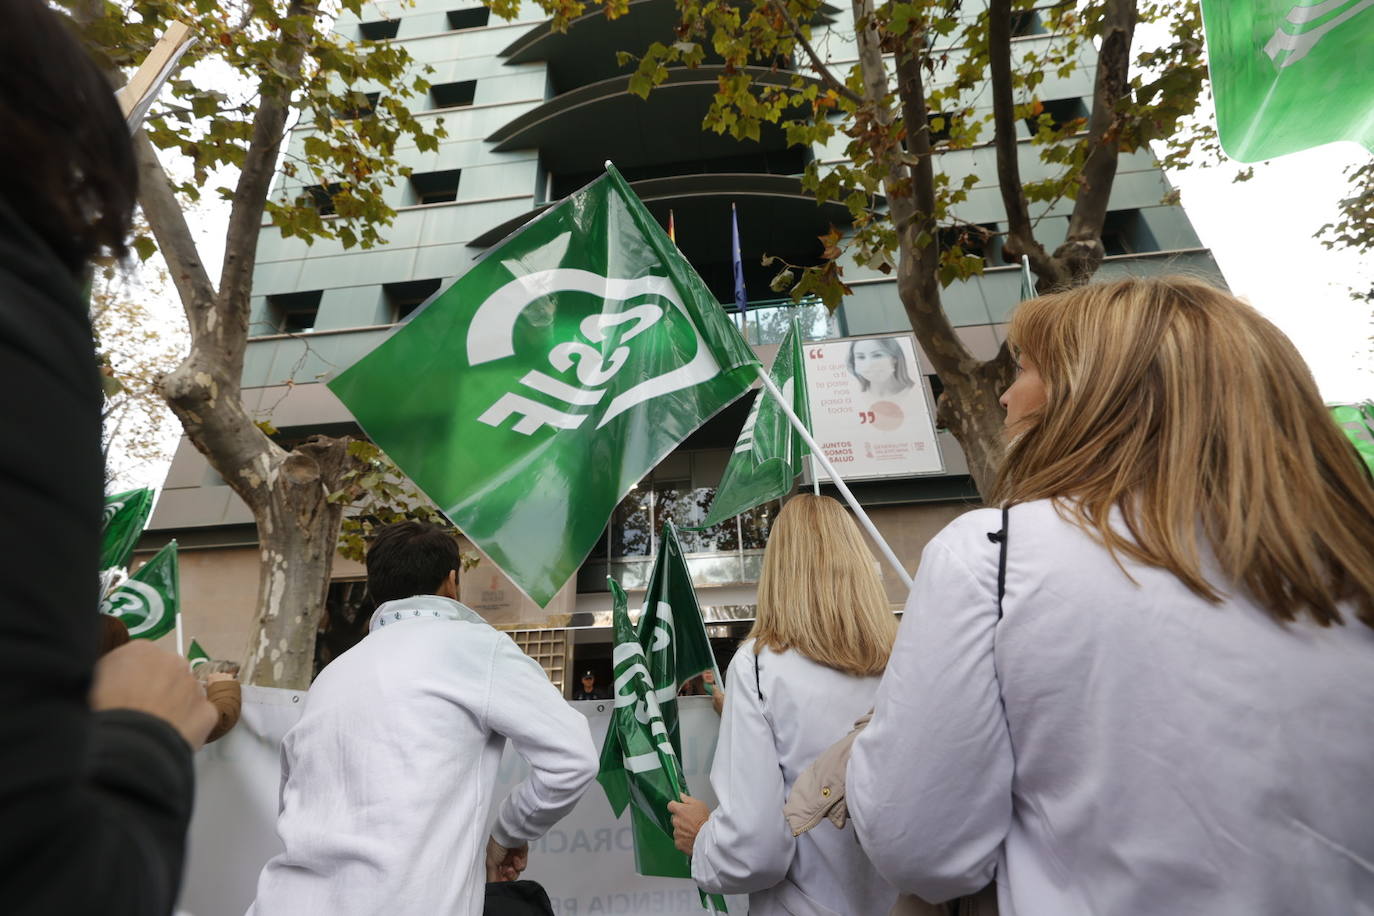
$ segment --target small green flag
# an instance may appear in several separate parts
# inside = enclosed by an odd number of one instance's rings
[[[644,875],[691,878],[690,859],[674,847],[668,802],[677,800],[687,789],[678,753],[664,720],[648,659],[629,619],[626,594],[616,581],[608,580],[613,602],[615,645],[613,654],[615,707],[603,746],[598,778],[617,817],[623,814],[626,807],[630,807],[637,873]],[[711,898],[719,911],[725,912],[725,901],[718,896]]]
[[[1331,405],[1330,409],[1333,417],[1348,437],[1372,475],[1374,475],[1374,401],[1366,401],[1360,404]]]
[[[1374,0],[1201,0],[1220,143],[1229,156],[1243,162],[1254,162],[1340,140],[1353,140],[1374,151],[1374,85]]]
[[[100,570],[112,568],[127,568],[133,550],[151,511],[153,498],[153,489],[143,488],[111,495],[106,498],[102,518],[103,534]]]
[[[542,215],[495,249],[384,342],[328,384],[367,433],[448,517],[538,604],[545,606],[574,573],[600,537],[614,508],[648,471],[702,423],[747,390],[758,361],[706,286],[613,167],[607,173]]]
[[[210,657],[195,639],[192,639],[187,654],[187,658],[192,669],[193,669],[199,664],[205,663],[211,661]]]
[[[795,479],[802,469],[802,460],[809,450],[773,397],[763,389],[757,396],[730,458],[702,528],[713,526],[765,502],[779,498],[791,491]],[[792,408],[810,431],[811,425],[801,335],[798,323],[794,317],[774,360],[770,376]]]
[[[118,617],[127,627],[131,638],[156,639],[174,630],[179,600],[179,578],[177,558],[177,543],[174,539],[101,601],[100,612]]]

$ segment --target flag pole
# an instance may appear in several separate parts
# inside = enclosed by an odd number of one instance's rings
[[[820,463],[857,517],[858,521],[870,535],[889,564],[897,573],[906,588],[910,589],[912,585],[911,577],[901,564],[883,536],[879,532],[821,449],[762,366],[758,364],[756,371],[763,385],[789,419],[792,425],[811,450],[813,458]]]
[[[178,655],[184,659],[186,656],[183,631],[181,610],[177,610],[175,617],[175,627],[177,650]]]

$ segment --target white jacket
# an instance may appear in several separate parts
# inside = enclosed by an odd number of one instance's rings
[[[439,916],[480,916],[483,905],[488,814],[505,740],[530,763],[530,776],[503,801],[492,832],[507,847],[539,838],[573,807],[596,774],[598,763],[586,719],[564,701],[541,668],[504,635],[460,603],[433,595],[385,603],[375,611],[368,637],[326,667],[309,691],[304,713],[283,740],[281,806],[277,828],[286,849],[264,867],[250,916]]]
[[[837,830],[828,824],[794,839],[783,815],[784,802],[797,777],[825,749],[846,735],[855,721],[871,707],[879,679],[855,677],[818,664],[793,651],[778,654],[766,649],[756,658],[751,639],[739,646],[728,670],[726,700],[710,781],[720,803],[697,835],[692,858],[692,877],[701,888],[718,894],[749,894],[749,916],[832,916],[838,914],[887,916],[898,892],[883,881],[858,845],[853,829]]]
[[[1280,625],[1245,596],[1234,591],[1219,605],[1211,605],[1186,589],[1172,574],[1121,559],[1133,583],[1102,546],[1060,517],[1049,502],[1032,502],[1011,509],[1003,620],[997,622],[997,545],[986,536],[1002,524],[997,510],[972,511],[953,522],[927,546],[870,725],[852,746],[847,785],[850,820],[882,874],[899,886],[935,902],[975,891],[996,875],[1002,916],[1350,916],[1374,913],[1374,634],[1347,609],[1345,626]],[[1210,582],[1225,582],[1209,560]]]

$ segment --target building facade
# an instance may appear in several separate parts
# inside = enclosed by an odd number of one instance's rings
[[[502,238],[600,173],[604,160],[612,160],[664,226],[672,213],[678,245],[724,304],[733,301],[729,214],[737,212],[750,313],[742,328],[767,364],[790,315],[799,315],[810,342],[842,342],[911,331],[891,278],[849,262],[844,275],[854,291],[833,315],[817,304],[794,307],[770,291],[765,253],[797,265],[818,262],[820,234],[849,223],[845,207],[817,205],[800,187],[807,162],[841,160],[844,138],[806,150],[787,146],[781,129],[765,129],[758,140],[741,142],[700,129],[721,70],[713,65],[677,70],[644,101],[633,95],[615,53],[670,36],[676,10],[671,0],[634,0],[627,15],[611,21],[595,10],[559,34],[538,18],[500,21],[468,0],[421,0],[370,4],[361,20],[342,17],[335,27],[349,38],[402,42],[417,61],[433,68],[431,90],[412,107],[419,118],[442,118],[448,135],[435,152],[399,151],[412,173],[392,190],[398,214],[383,246],[351,251],[330,240],[308,245],[264,225],[259,242],[243,386],[248,409],[276,426],[284,440],[358,432],[357,425],[321,381],[355,361]],[[535,607],[486,559],[463,577],[463,599],[494,623],[510,629],[566,691],[586,669],[610,681],[608,573],[632,589],[643,585],[665,517],[687,526],[701,519],[747,413],[752,394],[710,421],[663,461],[621,504],[583,569],[546,608]],[[141,548],[151,552],[171,537],[179,538],[187,631],[220,656],[235,657],[247,644],[257,582],[256,536],[250,513],[188,441],[181,441]],[[1101,275],[1170,270],[1221,277],[1196,235],[1150,154],[1141,152],[1122,156],[1103,237],[1108,256]],[[956,182],[969,173],[980,177],[958,217],[991,230],[983,275],[944,290],[945,310],[976,357],[991,358],[1000,345],[1004,320],[1019,297],[1019,268],[1002,263],[996,233],[1006,227],[989,144],[938,154],[937,168]],[[915,570],[923,544],[946,523],[978,503],[960,449],[950,435],[938,434],[942,471],[855,481],[851,486],[908,569]],[[725,654],[752,617],[757,578],[774,503],[709,531],[683,535],[703,608]],[[323,660],[358,636],[356,612],[365,601],[358,564],[337,559]],[[1051,74],[1038,89],[1047,109],[1062,121],[1086,115],[1093,74],[1089,65],[1062,79]],[[815,27],[815,44],[843,72],[855,58],[849,14],[824,6]],[[1059,201],[1034,211],[1041,240],[1052,249],[1066,234],[1070,202]],[[274,193],[285,199],[308,197],[329,213],[329,191],[280,176]],[[1017,48],[1040,48],[1050,40],[1033,12],[1017,21]],[[1027,124],[1021,128],[1022,174],[1030,181],[1045,174]],[[918,347],[919,383],[928,403],[938,394],[939,382]],[[904,597],[896,575],[883,570],[889,596],[897,608]],[[310,128],[300,125],[288,141],[298,148]]]

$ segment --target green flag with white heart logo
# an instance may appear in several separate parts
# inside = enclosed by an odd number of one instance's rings
[[[328,384],[371,438],[524,592],[542,606],[569,580],[601,535],[614,508],[639,480],[697,427],[748,389],[758,361],[713,296],[618,173],[610,167],[608,173],[558,204],[497,247],[380,345]]]
[[[177,543],[174,539],[101,601],[100,612],[117,616],[126,626],[132,639],[156,639],[174,630],[179,600],[179,574],[177,558]]]
[[[759,391],[729,461],[702,528],[713,526],[763,503],[782,497],[791,491],[795,479],[802,469],[802,459],[810,451],[768,391]],[[799,418],[810,428],[809,402],[805,377],[801,336],[798,323],[794,317],[774,360],[770,376]]]
[[[1374,151],[1374,0],[1201,0],[1220,143],[1227,154],[1243,162],[1254,162],[1340,140],[1352,140]]]
[[[1329,405],[1332,417],[1342,429],[1371,474],[1374,475],[1374,402],[1366,401],[1356,404]]]
[[[106,497],[102,518],[102,550],[100,570],[112,568],[126,568],[135,545],[141,535],[152,507],[153,489],[143,488],[116,494]]]

